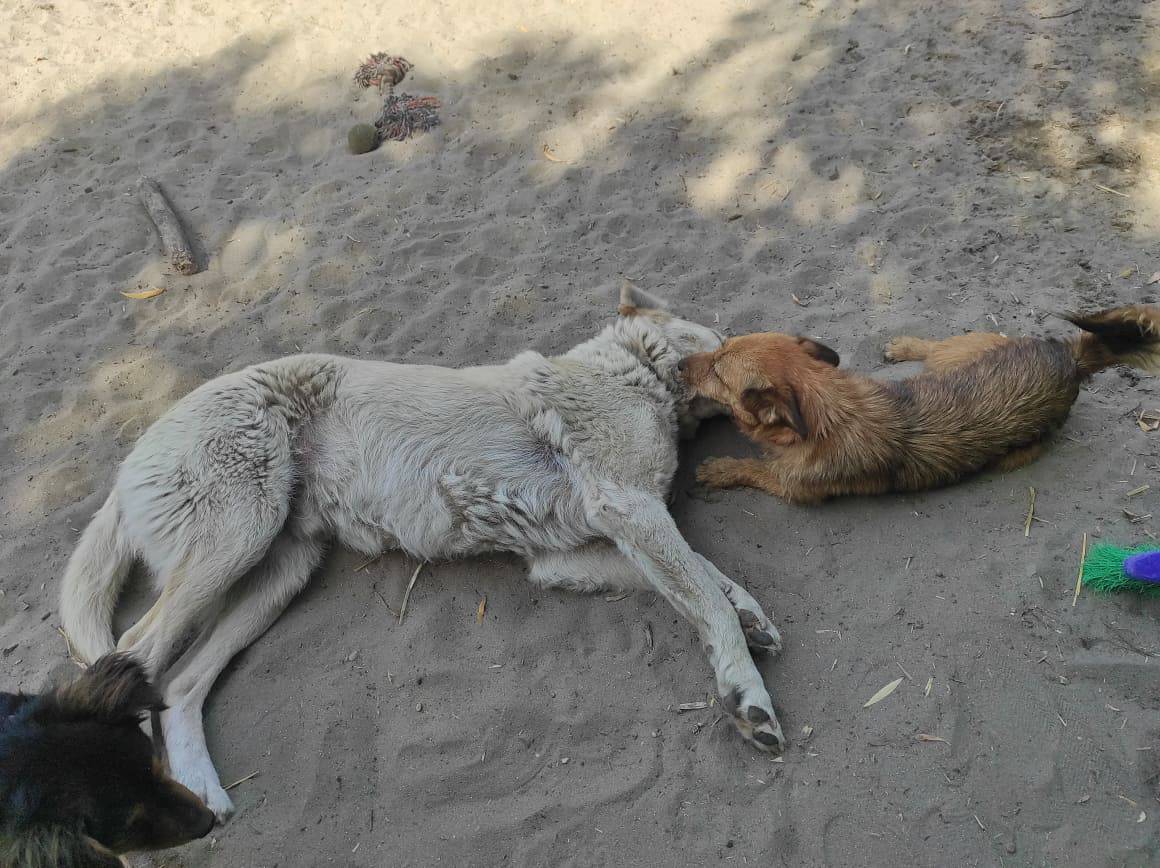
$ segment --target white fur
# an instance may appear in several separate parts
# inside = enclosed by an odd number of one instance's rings
[[[169,675],[163,724],[173,773],[223,818],[233,810],[206,750],[201,716],[204,699],[231,657],[261,635],[308,580],[331,539],[371,556],[396,547],[428,561],[503,549],[527,557],[535,582],[584,590],[613,587],[655,589],[694,625],[706,646],[722,697],[727,697],[739,729],[759,746],[782,736],[768,695],[750,656],[737,612],[752,613],[775,651],[781,639],[752,597],[689,548],[664,507],[677,462],[677,430],[697,423],[675,373],[680,357],[720,346],[719,334],[659,310],[628,311],[594,338],[555,359],[527,351],[504,365],[458,369],[364,361],[324,355],[299,355],[253,366],[212,380],[186,396],[147,430],[122,465],[110,497],[84,533],[63,577],[62,618],[76,650],[89,661],[114,648],[110,620],[127,568],[138,557],[152,570],[162,589],[155,605],[117,644],[142,660],[153,675]],[[621,304],[642,304],[630,292]],[[196,639],[174,665],[189,636]]]

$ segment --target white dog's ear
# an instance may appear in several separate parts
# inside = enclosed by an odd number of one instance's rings
[[[618,312],[621,316],[636,316],[641,309],[665,310],[667,306],[663,300],[642,290],[626,279],[622,282],[619,293]]]

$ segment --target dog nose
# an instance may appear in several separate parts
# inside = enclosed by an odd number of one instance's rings
[[[688,359],[687,357],[679,360],[677,366],[678,372],[683,372],[687,369]]]

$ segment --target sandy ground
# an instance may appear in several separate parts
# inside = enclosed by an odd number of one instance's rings
[[[817,335],[862,371],[881,370],[881,344],[893,333],[1063,333],[1050,310],[1156,298],[1160,217],[1160,5],[1143,0],[646,2],[360,3],[11,0],[0,9],[0,545],[2,689],[33,688],[70,669],[56,625],[57,581],[79,529],[104,498],[115,467],[150,420],[205,377],[298,349],[453,365],[499,361],[524,348],[561,351],[608,320],[611,289],[623,275],[735,333],[768,327]],[[1160,434],[1141,431],[1134,414],[1160,407],[1158,380],[1112,371],[1097,377],[1049,454],[1029,469],[930,493],[795,509],[750,491],[697,497],[690,472],[704,456],[747,450],[726,422],[714,423],[687,449],[673,512],[691,542],[767,604],[788,640],[783,658],[762,665],[794,746],[778,763],[743,746],[714,708],[677,715],[676,703],[709,699],[710,675],[690,628],[650,595],[613,601],[532,590],[509,558],[431,565],[419,580],[406,621],[397,626],[377,594],[396,605],[413,565],[396,555],[356,572],[357,558],[338,551],[284,618],[229,669],[208,704],[209,743],[226,781],[260,773],[233,791],[240,813],[209,839],[157,860],[166,866],[595,865],[1148,865],[1160,860],[1160,603],[1072,595],[1081,533],[1145,543],[1160,515]],[[384,48],[417,64],[404,90],[442,99],[444,124],[437,132],[357,158],[345,152],[346,129],[377,109],[349,80],[359,60]],[[132,188],[139,172],[159,178],[181,210],[209,267],[193,278],[168,274]],[[1030,485],[1039,491],[1030,538],[1022,533]],[[862,702],[901,675],[896,693],[868,710]],[[119,291],[164,287],[149,301],[126,301]]]

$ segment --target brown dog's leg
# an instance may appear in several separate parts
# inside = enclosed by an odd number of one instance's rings
[[[699,466],[696,474],[698,481],[711,488],[752,487],[761,489],[780,496],[783,490],[770,475],[765,462],[755,459],[713,458],[706,461]]]
[[[904,336],[893,339],[887,344],[884,354],[888,361],[906,361],[913,360],[924,361],[926,370],[933,372],[947,371],[969,363],[1008,341],[1006,337],[997,333],[973,332],[936,341]]]
[[[920,338],[907,336],[899,336],[888,342],[884,350],[884,356],[886,360],[892,362],[915,361],[922,361],[926,359],[937,342]]]
[[[697,470],[697,480],[711,488],[752,487],[797,504],[814,504],[822,502],[831,494],[827,491],[814,489],[802,484],[787,482],[777,473],[774,463],[768,460],[724,458],[714,458],[704,462]]]
[[[990,469],[1000,472],[1010,472],[1025,466],[1038,459],[1046,449],[1045,445],[1041,440],[1023,446],[1017,447],[995,461]]]

